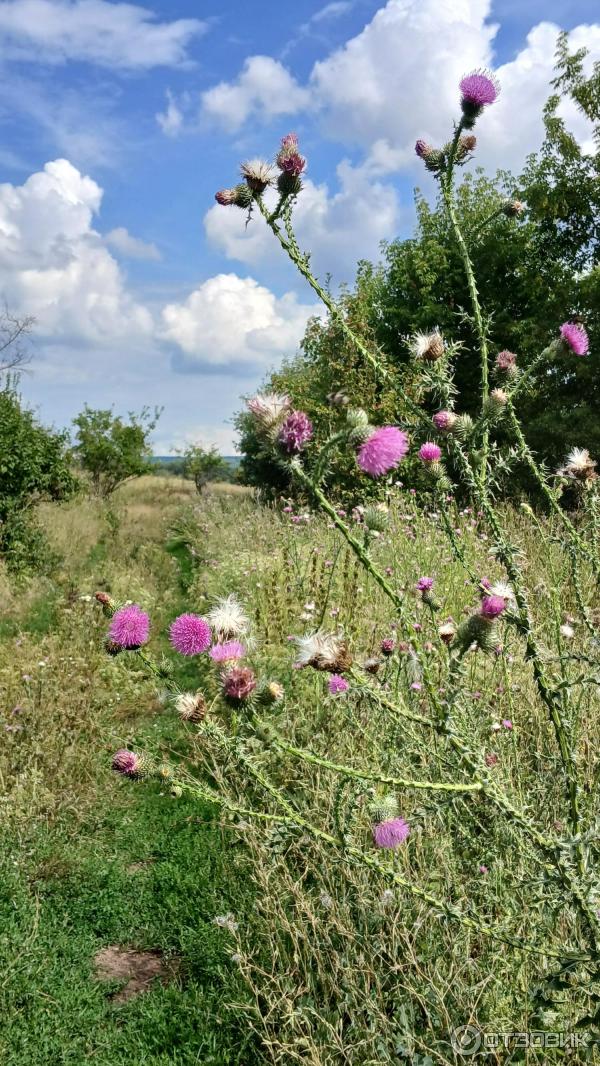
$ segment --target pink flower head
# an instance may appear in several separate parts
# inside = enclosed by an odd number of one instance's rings
[[[497,354],[495,362],[497,368],[502,371],[505,372],[509,371],[515,368],[516,364],[516,355],[507,350],[503,350]]]
[[[570,322],[564,322],[560,328],[560,333],[563,341],[574,354],[578,356],[584,356],[588,354],[589,350],[589,339],[585,327],[581,324]]]
[[[229,642],[215,644],[210,650],[210,656],[213,661],[218,662],[226,662],[236,660],[242,658],[245,654],[245,648],[243,644],[237,641],[227,641]]]
[[[125,776],[135,778],[138,774],[140,762],[139,756],[135,753],[126,749],[121,749],[114,754],[112,761],[112,769]]]
[[[497,753],[491,752],[486,754],[484,759],[486,766],[491,767],[496,766],[499,760]]]
[[[415,152],[419,158],[425,158],[432,150],[431,145],[423,139],[418,139],[415,144]]]
[[[252,693],[256,687],[256,679],[252,670],[248,667],[240,667],[236,666],[229,669],[223,678],[223,690],[226,697],[235,702],[241,702],[247,699]]]
[[[123,648],[134,650],[147,642],[149,636],[150,622],[148,614],[141,609],[137,604],[130,604],[121,608],[113,615],[109,631],[109,640]]]
[[[442,455],[441,449],[435,442],[425,442],[419,450],[419,458],[425,463],[435,463],[439,461]]]
[[[508,719],[503,719],[501,723],[504,728],[508,730],[512,730],[513,729],[513,725],[512,720]]]
[[[484,70],[475,70],[464,76],[460,82],[461,99],[462,103],[479,110],[485,106],[491,104],[496,100],[500,90],[498,81],[490,71]]]
[[[505,601],[502,597],[494,595],[490,595],[484,597],[481,603],[481,607],[480,612],[482,617],[488,620],[492,620],[501,615],[505,609],[506,605]]]
[[[210,626],[205,619],[195,614],[185,613],[176,618],[170,626],[170,641],[173,648],[181,654],[187,656],[191,656],[203,653],[210,647],[212,636]]]
[[[346,692],[349,688],[349,684],[347,680],[338,674],[332,674],[328,683],[329,694],[336,695]]]
[[[395,640],[392,638],[384,638],[380,644],[380,650],[383,655],[388,657],[392,655],[395,649]]]
[[[422,576],[418,581],[416,586],[418,590],[422,592],[431,590],[434,584],[434,579],[430,577]]]
[[[291,133],[282,138],[280,149],[276,157],[276,163],[280,170],[295,177],[299,177],[305,168],[306,164],[306,160],[301,156],[298,150],[298,139],[296,133]]]
[[[454,412],[442,410],[435,413],[432,417],[432,421],[436,428],[441,431],[446,431],[452,429],[458,419]]]
[[[408,451],[408,437],[405,432],[394,426],[385,426],[377,429],[363,442],[358,452],[357,461],[360,468],[364,472],[374,477],[385,474],[398,465],[398,464]]]
[[[312,437],[313,433],[313,427],[311,422],[307,415],[303,412],[294,410],[289,413],[283,422],[279,431],[278,438],[280,442],[288,453],[299,453]]]
[[[395,849],[404,843],[408,838],[410,831],[409,825],[400,816],[382,821],[373,826],[373,838],[377,848]]]

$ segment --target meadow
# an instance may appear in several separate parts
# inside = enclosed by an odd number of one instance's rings
[[[86,498],[41,506],[44,526],[61,563],[51,577],[15,580],[1,573],[0,677],[4,741],[0,764],[2,791],[2,1062],[14,1064],[217,1063],[451,1063],[465,1061],[452,1047],[452,1030],[470,1023],[489,1033],[566,1029],[579,1015],[564,978],[559,1006],[535,991],[575,935],[572,914],[518,827],[491,811],[483,796],[437,795],[411,787],[400,792],[402,814],[411,826],[410,846],[394,852],[391,868],[423,893],[422,899],[351,859],[353,846],[369,855],[375,783],[331,772],[331,766],[374,766],[383,777],[444,778],[449,753],[435,733],[425,739],[408,717],[391,714],[388,693],[405,692],[409,715],[428,712],[420,662],[410,641],[399,640],[389,602],[328,519],[300,509],[260,506],[248,491],[217,485],[199,499],[177,478],[147,477],[122,487],[108,503]],[[271,773],[305,819],[340,832],[347,856],[294,823],[271,823],[229,813],[187,791],[172,797],[169,782],[123,782],[109,768],[117,748],[144,750],[193,779],[209,780],[243,806],[258,806],[256,783],[231,753],[218,752],[208,731],[180,722],[167,695],[129,652],[113,658],[104,649],[107,621],[93,597],[97,590],[142,604],[152,617],[151,650],[165,651],[168,622],[185,608],[205,614],[218,597],[235,592],[252,621],[248,654],[257,673],[282,685],[285,694],[268,713],[283,747],[273,754],[270,735],[246,730],[241,712],[226,723],[252,764]],[[519,634],[507,626],[502,654],[469,656],[458,715],[506,794],[546,831],[560,830],[562,775],[550,725],[542,712]],[[388,525],[370,543],[371,556],[405,600],[418,647],[430,661],[429,676],[445,673],[447,649],[438,636],[439,620],[472,612],[473,588],[449,547],[440,549],[440,513],[396,485],[388,491]],[[543,519],[543,540],[530,515],[506,507],[502,517],[526,564],[533,611],[545,645],[585,660],[593,637],[578,616],[559,530]],[[372,689],[355,679],[346,693],[331,694],[325,673],[294,669],[292,637],[317,629],[342,631]],[[479,515],[452,503],[447,510],[465,562],[472,571],[495,582],[502,574]],[[589,796],[598,775],[598,699],[593,684],[575,690],[584,794]],[[218,689],[212,664],[201,658],[173,660],[179,685],[205,690],[211,710]],[[569,1050],[488,1051],[486,1061],[585,1061],[578,1046]],[[501,933],[491,938],[430,904],[440,897],[464,918],[476,912]],[[425,603],[415,584],[423,573],[436,579],[436,610]],[[541,947],[539,956],[518,949],[533,931]],[[294,748],[317,756],[313,761],[292,759]],[[382,639],[395,646],[383,657]]]

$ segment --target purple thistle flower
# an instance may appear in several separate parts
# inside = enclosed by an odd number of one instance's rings
[[[126,749],[121,749],[114,754],[112,761],[112,769],[121,774],[128,777],[135,778],[138,774],[140,762],[139,756],[135,753]]]
[[[452,429],[457,420],[457,415],[453,412],[445,410],[442,410],[435,413],[432,417],[432,421],[436,428],[441,431],[446,431]]]
[[[294,410],[289,413],[283,422],[279,431],[278,438],[280,442],[288,453],[300,452],[305,445],[312,438],[313,432],[312,422],[304,412]]]
[[[432,151],[432,147],[429,143],[422,139],[418,139],[415,144],[415,152],[419,158],[424,158]]]
[[[225,207],[236,203],[236,190],[231,188],[225,188],[217,191],[215,195],[216,202]]]
[[[503,719],[501,723],[504,728],[508,730],[512,730],[513,729],[513,725],[512,720],[508,719]]]
[[[398,464],[408,451],[408,437],[405,432],[394,426],[385,426],[377,429],[362,443],[357,456],[357,463],[362,471],[374,477],[383,475],[398,465]]]
[[[434,579],[430,577],[424,576],[418,579],[416,587],[419,591],[427,591],[431,590],[434,584]]]
[[[238,641],[227,641],[229,642],[215,644],[210,650],[210,656],[213,661],[218,662],[225,662],[240,659],[245,655],[245,648],[243,644]]]
[[[495,362],[498,369],[505,372],[513,369],[516,365],[516,355],[508,350],[502,350],[497,354]]]
[[[346,692],[350,688],[348,681],[338,674],[332,674],[328,683],[328,690],[331,695],[337,695]]]
[[[561,325],[560,330],[561,337],[564,343],[576,356],[584,356],[588,354],[589,350],[589,340],[587,332],[584,326],[580,324],[571,322],[566,322]]]
[[[505,601],[502,597],[494,595],[489,595],[482,598],[480,613],[482,617],[488,620],[492,620],[501,615],[505,609],[506,605]]]
[[[380,650],[383,655],[388,657],[392,655],[395,649],[396,644],[394,638],[383,638],[380,644]]]
[[[256,687],[256,679],[252,670],[248,667],[236,667],[231,668],[223,677],[223,687],[224,695],[229,699],[235,702],[241,702],[247,699],[252,693]]]
[[[404,843],[408,838],[410,831],[410,826],[400,817],[385,820],[373,826],[373,838],[375,843],[378,848],[395,849]]]
[[[496,100],[500,90],[498,81],[490,71],[484,70],[475,70],[464,76],[460,82],[461,98],[463,103],[475,108],[480,109],[487,105],[492,104]]]
[[[435,442],[425,442],[419,450],[419,458],[425,463],[435,463],[439,461],[442,455],[441,449]]]
[[[173,648],[181,654],[187,656],[191,656],[203,653],[210,647],[212,637],[211,628],[205,619],[195,614],[185,613],[174,620],[170,627],[170,641]]]
[[[113,616],[109,630],[109,640],[122,648],[134,650],[146,643],[149,637],[150,623],[149,616],[136,604],[129,604],[119,609]]]

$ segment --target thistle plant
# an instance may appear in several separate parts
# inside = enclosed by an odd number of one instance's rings
[[[203,618],[185,613],[170,626],[174,650],[201,659],[205,692],[181,692],[163,663],[147,652],[148,620],[140,608],[107,603],[110,647],[136,658],[171,694],[175,710],[193,734],[195,777],[180,762],[168,776],[176,795],[186,791],[220,807],[226,814],[286,833],[299,833],[333,863],[382,881],[478,939],[496,941],[530,957],[539,981],[530,1003],[531,1013],[550,1003],[600,1031],[600,897],[596,781],[590,786],[583,739],[582,692],[597,694],[600,678],[598,611],[600,505],[595,461],[583,447],[572,452],[554,475],[549,474],[528,445],[518,417],[518,400],[559,352],[586,359],[589,345],[582,322],[556,323],[554,339],[525,367],[518,355],[503,349],[480,302],[469,246],[474,235],[462,231],[456,210],[454,184],[457,170],[473,158],[478,143],[472,131],[498,97],[499,84],[489,71],[474,71],[460,81],[460,113],[448,143],[437,147],[417,140],[415,152],[438,183],[468,282],[474,349],[461,351],[435,327],[408,340],[414,367],[420,375],[419,401],[353,329],[330,292],[316,278],[295,234],[293,217],[306,165],[295,134],[284,136],[273,164],[257,159],[242,165],[242,184],[216,193],[219,205],[241,207],[254,223],[258,215],[376,377],[394,385],[398,399],[397,425],[377,425],[375,416],[344,401],[332,405],[338,422],[317,456],[312,449],[313,425],[290,397],[262,392],[247,403],[264,445],[345,544],[387,610],[395,634],[380,639],[376,656],[368,655],[342,631],[323,625],[295,638],[295,671],[285,688],[261,666],[259,643],[253,645],[249,613],[235,597],[225,597]],[[338,450],[355,455],[358,490],[362,476],[385,481],[388,501],[396,507],[403,494],[394,484],[408,455],[417,458],[426,484],[423,507],[437,519],[439,529],[472,591],[469,613],[459,622],[433,577],[416,575],[411,588],[400,588],[381,561],[377,545],[392,529],[387,508],[364,507],[354,519],[341,512],[324,488],[329,461]],[[408,863],[419,834],[444,820],[450,808],[473,833],[503,838],[520,856],[529,874],[515,890],[527,906],[526,884],[535,885],[535,915],[524,939],[512,909],[499,916],[482,895],[467,908],[412,876]],[[538,765],[530,795],[517,794],[498,773],[499,758],[472,712],[471,680],[497,660],[506,668],[506,647],[523,660],[560,773],[549,785]],[[571,586],[562,592],[573,603],[586,643],[580,655],[565,648],[574,631],[553,591],[545,602],[527,584],[528,562],[522,545],[513,543],[499,497],[500,477],[518,464],[527,467],[549,512],[541,521],[526,502],[522,514],[551,551],[561,542],[570,563]],[[337,726],[353,738],[344,760],[329,755],[284,708],[306,675],[327,675],[318,697]],[[500,573],[494,584],[475,570],[457,533],[454,498],[458,489],[470,502]],[[479,410],[473,418],[458,409],[452,369],[457,358],[477,360],[480,372]],[[147,754],[116,752],[114,770],[133,779],[161,773]],[[509,200],[482,224],[490,225],[498,213],[517,221],[524,205]],[[509,735],[514,725],[500,698],[495,732]],[[577,508],[568,512],[561,498],[567,487],[575,493]],[[329,802],[318,803],[322,778],[332,782]],[[424,620],[415,632],[414,601],[418,600]],[[558,934],[555,919],[562,907],[567,920]]]

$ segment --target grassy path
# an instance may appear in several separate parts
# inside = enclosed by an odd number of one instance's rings
[[[164,549],[166,526],[182,501],[179,493],[155,480],[130,487],[108,524],[97,506],[79,502],[49,513],[53,538],[66,555],[64,575],[4,598],[8,605],[0,626],[0,710],[5,748],[0,759],[2,789],[0,879],[0,1002],[3,1024],[0,1034],[0,1060],[4,1066],[64,1066],[134,1064],[253,1064],[262,1061],[229,1004],[243,996],[225,936],[213,918],[231,911],[239,917],[251,905],[243,874],[243,860],[207,810],[183,800],[171,801],[152,787],[132,786],[114,779],[109,768],[109,752],[124,741],[169,748],[177,744],[177,726],[146,683],[121,664],[107,661],[100,647],[105,622],[85,598],[97,584],[152,605],[152,615],[164,621],[179,610],[177,565]],[[154,953],[164,971],[144,992],[121,1003],[122,980],[100,982],[93,971],[95,954],[110,946]]]

